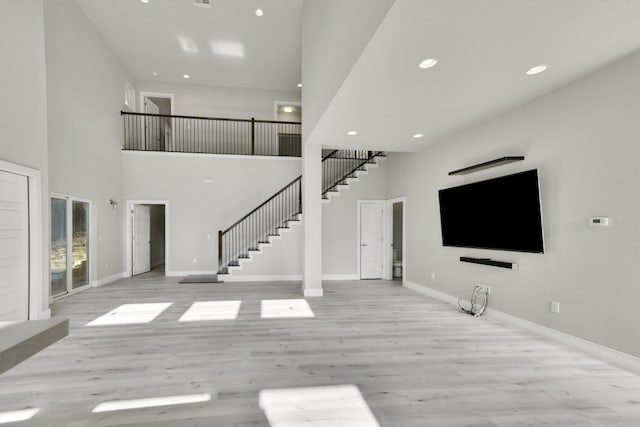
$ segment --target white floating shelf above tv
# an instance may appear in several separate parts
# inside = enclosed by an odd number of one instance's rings
[[[448,175],[461,175],[475,172],[486,169],[524,160],[526,158],[523,156],[507,156],[485,162],[467,167],[449,172]]]

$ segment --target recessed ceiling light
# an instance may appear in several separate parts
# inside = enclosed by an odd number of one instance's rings
[[[354,130],[350,130],[352,131],[348,131],[347,133],[349,136],[353,136],[358,134],[358,132]]]
[[[418,138],[422,138],[424,135],[420,133],[416,134],[415,135],[414,133],[413,138],[418,139]]]
[[[204,178],[204,182],[207,183],[212,183],[213,181],[213,179],[209,177],[205,177],[207,178]]]
[[[191,77],[189,76],[191,75],[185,74],[184,73],[183,78],[188,79]]]
[[[291,106],[284,106],[283,108],[283,112],[288,113],[292,113],[294,110],[295,109]]]
[[[526,73],[528,75],[535,75],[544,72],[548,67],[548,65],[544,64],[540,64],[542,65],[535,66],[527,70]]]
[[[302,88],[302,83],[298,83],[297,86],[298,88]]]
[[[419,68],[424,69],[432,68],[433,67],[437,64],[438,60],[435,58],[428,58],[419,63]]]
[[[262,9],[256,9],[255,14],[255,15],[260,17],[263,16],[264,13]]]
[[[145,4],[149,3],[149,0],[140,0],[141,2]]]
[[[159,74],[157,72],[153,71],[152,74],[153,76],[157,76]]]

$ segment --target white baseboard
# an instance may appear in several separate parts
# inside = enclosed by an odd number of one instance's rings
[[[303,293],[304,297],[322,297],[323,295],[323,290],[321,289],[304,289],[303,287]]]
[[[244,275],[246,276],[238,275],[230,275],[221,279],[227,282],[263,282],[286,281],[302,281],[302,275],[295,274],[293,275]]]
[[[586,353],[595,358],[635,373],[640,374],[640,358],[573,336],[508,314],[492,309],[488,309],[486,314],[487,318],[501,321],[513,327],[523,330],[532,334],[546,338],[558,343]],[[457,304],[458,298],[434,289],[409,281],[405,281],[404,286],[419,293],[452,305],[457,309]]]
[[[231,274],[233,275],[226,276],[222,279],[226,282],[253,282],[262,281],[266,282],[281,281],[302,281],[302,274],[284,275],[239,275]],[[331,275],[322,275],[322,281],[338,281],[359,280],[358,274],[333,274]]]
[[[322,280],[325,281],[343,281],[360,280],[360,277],[356,274],[326,274],[322,276]]]
[[[458,302],[458,298],[431,288],[406,280],[404,280],[402,285],[417,292],[424,295],[429,296],[436,299],[458,307],[457,302]]]
[[[113,282],[122,278],[128,277],[126,272],[121,272],[92,282],[92,287],[100,287]]]

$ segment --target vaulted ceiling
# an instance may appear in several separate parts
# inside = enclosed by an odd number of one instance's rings
[[[211,8],[195,6],[194,0],[149,0],[145,3],[139,0],[75,0],[135,79],[185,83],[184,74],[189,75],[188,82],[205,85],[295,91],[300,80],[300,58],[301,40],[300,29],[302,0],[211,0]],[[262,9],[262,16],[256,16],[256,9]]]

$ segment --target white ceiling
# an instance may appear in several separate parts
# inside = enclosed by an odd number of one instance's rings
[[[146,5],[138,0],[76,0],[79,5],[134,78],[138,79],[220,86],[280,90],[299,90],[296,86],[300,79],[301,20],[302,0],[212,0],[212,8],[195,7],[192,0],[150,0]],[[254,14],[259,7],[265,12],[261,18]],[[188,74],[191,79],[185,80],[182,74]]]
[[[537,97],[640,48],[640,1],[636,0],[397,0],[380,26],[309,137],[308,142],[334,147],[381,149],[392,151],[417,151],[442,136],[486,119]],[[535,76],[525,76],[525,70],[539,64],[549,64],[548,71]],[[427,70],[418,69],[419,61],[430,57],[438,58],[438,66]],[[346,136],[350,129],[358,130],[357,136]],[[411,138],[416,133],[425,134],[421,140]]]

